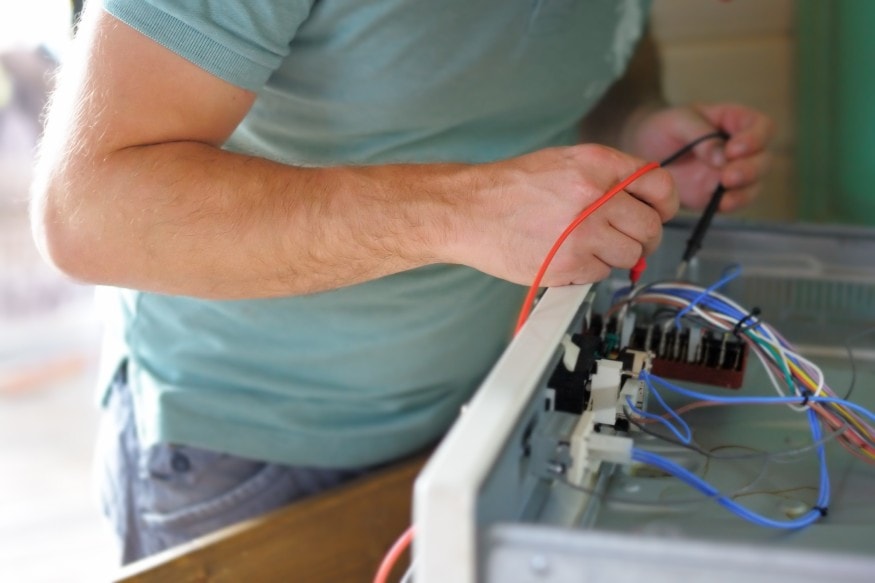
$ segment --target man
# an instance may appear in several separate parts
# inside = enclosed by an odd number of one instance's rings
[[[647,1],[352,1],[107,0],[86,10],[77,44],[80,54],[69,59],[50,116],[33,203],[35,231],[46,256],[77,279],[114,286],[119,327],[110,328],[107,358],[117,373],[106,397],[108,422],[104,438],[105,500],[129,561],[306,495],[435,442],[504,348],[525,289],[555,238],[582,209],[649,159],[658,159],[699,136],[721,128],[733,136],[724,146],[706,142],[672,171],[656,170],[641,177],[583,223],[558,254],[543,283],[550,286],[604,279],[611,267],[629,268],[658,245],[662,226],[681,202],[699,209],[718,180],[728,188],[724,211],[748,201],[765,169],[770,122],[759,113],[735,105],[663,108],[650,43],[644,42],[631,73],[604,95],[626,66],[645,27]],[[583,125],[584,137],[621,148],[579,143],[580,119],[602,99]]]

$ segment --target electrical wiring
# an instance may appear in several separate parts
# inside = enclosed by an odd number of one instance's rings
[[[564,475],[556,475],[553,479],[555,483],[586,495],[607,504],[622,505],[627,509],[635,508],[648,512],[680,512],[689,511],[689,507],[713,500],[713,496],[699,490],[700,496],[692,498],[675,498],[655,500],[643,500],[640,496],[630,497],[609,493],[604,489],[589,487],[569,481]],[[706,450],[698,449],[693,444],[685,445],[668,438],[671,443],[692,449],[708,460],[725,460],[729,461],[748,460],[762,460],[762,466],[758,473],[745,485],[724,496],[733,499],[751,494],[751,490],[765,475],[770,464],[779,460],[779,458],[771,458],[772,454],[768,452],[762,452],[754,454],[724,455],[719,455]],[[809,452],[828,442],[831,438],[825,437],[816,442],[795,450],[787,452],[796,454]],[[723,447],[743,447],[745,446],[724,445]],[[657,435],[661,440],[666,437]],[[672,472],[665,471],[669,476]]]
[[[562,476],[557,476],[553,479],[559,484],[597,499],[604,503],[618,504],[651,512],[656,511],[673,512],[686,511],[690,505],[694,505],[722,496],[728,499],[734,499],[751,494],[750,488],[761,479],[770,463],[781,462],[783,457],[796,456],[820,449],[835,438],[835,434],[825,436],[820,432],[816,433],[817,437],[812,443],[805,446],[777,452],[759,452],[746,454],[722,455],[704,449],[693,442],[686,444],[679,440],[675,440],[667,436],[651,433],[637,421],[633,417],[629,417],[630,422],[645,432],[676,445],[692,449],[708,459],[729,461],[762,459],[764,463],[761,471],[749,484],[730,493],[720,494],[713,488],[696,488],[702,496],[694,498],[674,498],[669,500],[649,501],[614,494],[570,482]],[[783,528],[797,528],[806,524],[777,523],[773,524],[760,524],[764,526],[779,526]],[[676,475],[674,467],[656,466],[669,475]],[[724,406],[734,403],[712,403],[716,406]],[[704,478],[698,478],[700,482],[704,482]],[[742,447],[740,446],[721,446],[725,447]],[[821,464],[822,473],[825,467]]]
[[[646,419],[649,419],[660,423],[670,430],[682,443],[688,444],[692,439],[692,431],[688,424],[672,409],[667,405],[659,393],[650,385],[650,392],[657,400],[665,412],[676,421],[680,427],[680,430],[676,427],[668,420],[663,417],[645,411],[635,406],[630,397],[626,396],[626,406],[635,414]]]
[[[660,162],[660,166],[665,167],[679,160],[688,154],[697,146],[702,143],[714,139],[727,140],[731,137],[727,132],[720,130],[703,135],[686,144]]]
[[[822,437],[820,441],[803,446],[775,451],[760,451],[744,454],[718,454],[711,450],[707,450],[693,439],[688,443],[649,429],[646,420],[637,419],[633,416],[629,415],[627,410],[627,418],[631,424],[644,433],[671,444],[690,449],[710,459],[726,461],[761,459],[776,463],[785,463],[791,459],[814,450],[818,445],[830,443],[849,428],[848,424]],[[708,406],[726,406],[726,404],[709,401],[697,401],[689,405]],[[676,409],[677,414],[682,414],[684,407]],[[782,405],[778,402],[773,405]]]
[[[736,502],[729,496],[721,493],[713,486],[700,478],[682,466],[654,453],[639,449],[633,447],[632,460],[655,467],[672,475],[711,498],[735,514],[759,526],[784,529],[798,529],[812,524],[823,517],[828,510],[830,489],[825,459],[821,446],[818,453],[821,470],[821,478],[818,498],[815,506],[801,517],[789,520],[778,520],[767,517],[748,509]],[[812,414],[814,427],[820,428]]]
[[[837,397],[821,397],[813,395],[808,395],[801,397],[789,397],[785,396],[773,397],[764,396],[744,397],[740,396],[726,397],[714,396],[684,388],[642,370],[640,377],[648,386],[653,387],[653,382],[658,383],[662,387],[692,399],[705,399],[726,405],[777,404],[799,403],[806,401],[813,403],[839,404],[875,421],[875,414],[857,404]]]
[[[657,468],[676,477],[685,483],[713,499],[734,514],[759,526],[784,529],[796,529],[809,526],[827,514],[830,497],[830,484],[826,462],[825,448],[822,442],[816,448],[819,465],[820,476],[817,500],[811,510],[796,519],[786,520],[778,520],[761,515],[737,503],[728,495],[722,493],[709,483],[682,466],[658,454],[637,448],[632,448],[632,460]],[[817,443],[822,441],[822,432],[817,414],[810,408],[806,413],[811,430],[812,440]],[[748,402],[758,404],[763,403],[756,397],[746,398]],[[737,398],[717,399],[727,403],[737,401]],[[783,397],[762,397],[764,399],[779,400]],[[645,371],[642,375],[648,375]]]
[[[650,384],[654,382],[667,389],[692,399],[708,400],[726,405],[777,404],[799,403],[804,400],[813,403],[830,403],[841,404],[875,421],[875,413],[855,403],[836,397],[821,397],[813,395],[808,395],[800,397],[792,396],[737,396],[727,397],[708,394],[681,387],[646,371],[642,371],[639,378]]]
[[[591,488],[574,483],[560,475],[553,479],[555,483],[598,500],[602,503],[620,505],[637,508],[648,511],[667,511],[674,512],[687,511],[688,507],[708,502],[712,497],[700,493],[694,497],[682,498],[674,498],[658,500],[643,500],[639,497],[629,497],[607,493],[601,489]],[[737,496],[743,489],[729,494],[730,497]]]
[[[808,417],[813,443],[802,450],[816,450],[820,471],[818,498],[811,510],[793,520],[776,520],[756,513],[742,506],[687,469],[655,453],[633,448],[632,460],[653,466],[674,476],[717,502],[739,517],[761,526],[773,528],[802,528],[825,516],[828,508],[830,488],[825,458],[825,444],[833,439],[857,458],[875,464],[875,414],[860,405],[838,397],[828,385],[822,370],[813,362],[802,355],[780,333],[761,318],[757,310],[747,310],[718,291],[740,275],[740,268],[731,268],[714,284],[704,288],[684,281],[665,281],[622,289],[615,294],[613,304],[604,316],[608,318],[623,314],[634,305],[651,304],[657,306],[660,316],[653,325],[680,328],[684,320],[724,335],[734,335],[745,341],[760,361],[778,396],[712,395],[684,388],[642,370],[639,377],[665,409],[660,390],[669,390],[695,401],[691,406],[762,405],[784,405]],[[683,447],[707,454],[687,436],[688,423],[679,424],[680,411],[659,415],[638,409],[627,399],[630,422],[641,430]],[[662,424],[671,434],[653,433],[643,425],[648,422]],[[854,358],[850,346],[851,336],[846,343],[852,367]],[[853,390],[856,372],[853,367],[849,394]],[[821,425],[830,431],[824,436]],[[762,456],[771,459],[771,452]]]

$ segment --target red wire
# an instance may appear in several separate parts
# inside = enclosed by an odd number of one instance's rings
[[[400,557],[409,546],[414,536],[414,527],[411,525],[395,542],[383,559],[374,578],[374,583],[387,583],[389,576]]]
[[[528,318],[541,282],[546,271],[560,247],[575,229],[587,218],[611,198],[624,189],[641,176],[652,170],[661,167],[657,162],[650,162],[613,187],[583,211],[563,232],[556,241],[548,253],[540,267],[525,299],[518,318],[514,334],[518,333]]]

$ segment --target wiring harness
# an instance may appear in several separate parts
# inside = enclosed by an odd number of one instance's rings
[[[751,350],[760,360],[778,397],[714,397],[688,391],[651,375],[644,377],[652,390],[656,384],[694,398],[728,404],[755,404],[782,403],[799,412],[811,410],[829,431],[840,433],[836,440],[852,454],[869,463],[875,463],[875,430],[871,424],[874,420],[872,413],[856,404],[841,398],[829,387],[820,368],[802,355],[775,329],[759,317],[757,309],[747,310],[717,291],[741,273],[740,267],[733,267],[724,277],[706,289],[687,282],[665,282],[649,284],[620,295],[609,313],[637,304],[656,304],[672,311],[674,315],[665,322],[667,326],[680,326],[681,319],[687,319],[720,333],[736,335],[746,342]]]
[[[807,513],[792,520],[777,520],[760,515],[739,504],[687,469],[657,454],[636,448],[632,452],[632,460],[652,466],[676,477],[741,517],[759,526],[792,529],[808,526],[827,515],[830,496],[830,485],[826,461],[825,442],[832,438],[857,457],[870,463],[875,463],[875,433],[871,424],[875,419],[872,412],[852,402],[838,397],[826,383],[821,369],[803,356],[775,329],[759,317],[758,310],[748,311],[717,291],[741,273],[740,268],[734,267],[713,285],[706,288],[679,281],[654,283],[636,288],[621,290],[609,313],[622,311],[635,304],[655,304],[667,310],[663,325],[680,327],[683,318],[719,333],[736,335],[742,338],[762,363],[778,396],[717,396],[686,389],[645,371],[639,374],[651,393],[666,413],[659,415],[639,409],[628,400],[626,406],[638,419],[662,424],[683,444],[691,444],[692,434],[689,426],[678,413],[670,408],[660,394],[660,390],[668,390],[694,400],[700,405],[785,405],[807,417],[819,465],[820,476],[817,500]],[[832,434],[824,439],[823,428]]]

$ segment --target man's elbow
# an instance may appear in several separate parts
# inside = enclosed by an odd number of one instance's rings
[[[59,179],[38,175],[32,186],[31,193],[30,217],[32,234],[37,247],[44,259],[68,277],[84,283],[104,283],[105,276],[102,272],[99,259],[96,255],[98,248],[93,236],[94,230],[90,228],[80,204],[76,203],[76,192],[61,185]]]

